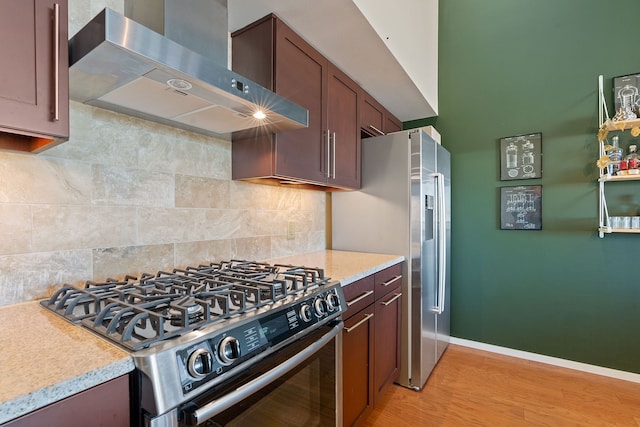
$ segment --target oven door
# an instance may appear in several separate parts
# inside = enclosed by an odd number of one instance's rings
[[[306,426],[342,426],[342,344],[340,332],[343,326],[343,321],[336,324],[327,325],[300,339],[261,361],[230,381],[204,393],[191,402],[182,406],[179,411],[179,426],[186,426]]]

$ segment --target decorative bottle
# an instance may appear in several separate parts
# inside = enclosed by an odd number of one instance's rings
[[[639,166],[640,168],[640,157],[637,152],[637,146],[634,144],[629,146],[629,153],[624,157],[627,162],[628,172],[630,174],[636,174],[640,173]]]
[[[608,173],[612,176],[617,175],[620,168],[620,164],[623,158],[623,150],[619,146],[619,138],[617,135],[612,137],[612,147],[607,153],[609,157],[610,161],[608,168]]]

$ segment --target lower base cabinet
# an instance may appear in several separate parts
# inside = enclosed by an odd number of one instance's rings
[[[401,293],[399,289],[386,295],[382,298],[376,301],[374,310],[375,316],[374,355],[375,353],[374,390],[374,401],[378,401],[380,396],[388,384],[392,384],[397,378],[399,374],[400,360],[400,346],[399,342],[401,323]]]
[[[343,426],[355,426],[367,417],[388,385],[396,380],[400,370],[401,292],[401,264],[397,264],[379,272],[347,285],[343,289],[348,308],[344,315],[343,345]]]
[[[129,376],[125,375],[96,386],[20,417],[6,423],[1,427],[33,427],[37,426],[58,427],[83,426],[100,427],[127,427],[131,425],[130,417],[129,386]]]
[[[374,340],[374,309],[373,304],[346,320],[343,332],[343,426],[353,426],[360,420],[365,418],[373,408],[374,386],[373,382],[374,354],[373,344]]]

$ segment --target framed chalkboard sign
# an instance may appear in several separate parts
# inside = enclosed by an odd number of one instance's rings
[[[534,133],[532,134],[522,135],[500,138],[500,163],[501,167],[500,176],[500,180],[512,180],[542,178],[542,133]]]
[[[509,186],[500,188],[500,228],[504,230],[542,230],[542,185],[534,185],[532,186]]]

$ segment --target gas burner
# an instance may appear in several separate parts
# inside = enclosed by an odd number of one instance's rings
[[[239,260],[231,260],[165,271],[159,271],[155,274],[143,273],[139,278],[127,276],[122,280],[108,279],[103,282],[88,281],[82,289],[66,285],[55,293],[50,299],[40,302],[44,307],[107,337],[132,350],[138,350],[239,315],[251,316],[258,312],[263,313],[278,305],[313,292],[329,282],[322,269]]]
[[[173,326],[183,326],[183,324],[191,324],[202,319],[205,313],[204,304],[199,303],[191,296],[186,296],[177,300],[171,301],[167,310],[167,317]]]

